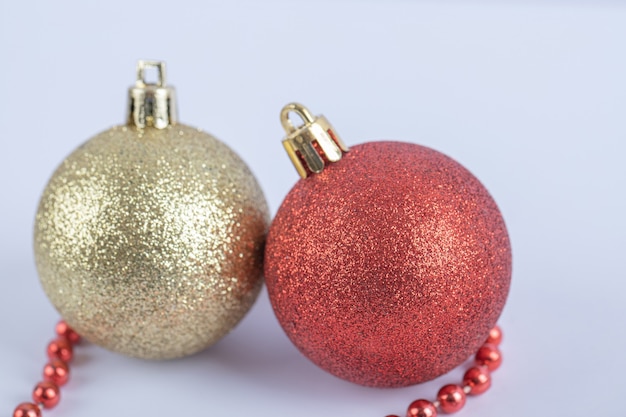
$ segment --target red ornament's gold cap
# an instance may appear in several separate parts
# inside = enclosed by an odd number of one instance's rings
[[[348,152],[349,148],[345,145],[327,119],[322,115],[314,117],[306,107],[297,103],[291,103],[282,108],[280,117],[281,123],[288,135],[283,141],[283,145],[296,169],[302,178],[306,178],[312,173],[321,173],[327,162],[336,162],[342,158],[343,153]],[[296,114],[303,120],[304,124],[296,127],[289,118],[291,112]]]

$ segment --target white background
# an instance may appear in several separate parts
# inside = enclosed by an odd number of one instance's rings
[[[135,61],[140,58],[167,60],[170,82],[178,88],[181,121],[204,128],[232,146],[256,172],[274,213],[297,177],[280,144],[283,133],[277,118],[282,105],[295,100],[305,103],[315,113],[325,113],[349,145],[375,139],[395,139],[424,144],[451,155],[475,173],[492,192],[508,223],[514,252],[513,288],[502,318],[505,360],[488,394],[468,400],[463,416],[623,416],[626,381],[625,222],[626,200],[626,4],[615,2],[518,2],[320,1],[59,1],[0,1],[0,415],[8,415],[16,404],[27,399],[45,361],[44,350],[58,316],[42,292],[33,263],[31,233],[38,197],[57,164],[80,143],[99,131],[123,121],[127,87],[134,81]],[[150,362],[118,356],[95,346],[81,347],[62,401],[48,416],[173,415],[242,416],[336,416],[381,417],[392,412],[403,416],[407,405],[418,397],[432,398],[440,385],[459,379],[461,370],[420,386],[391,390],[365,388],[341,381],[316,368],[293,348],[275,321],[265,292],[240,326],[215,347],[193,357],[169,362]]]

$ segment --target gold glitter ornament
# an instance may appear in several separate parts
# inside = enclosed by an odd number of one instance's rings
[[[50,180],[42,196],[36,217],[34,240],[36,264],[44,291],[69,325],[87,339],[108,349],[132,356],[151,359],[167,359],[193,354],[215,343],[239,322],[254,302],[262,285],[262,261],[264,241],[269,223],[268,208],[261,189],[247,165],[226,145],[200,130],[177,123],[174,90],[166,85],[164,63],[139,61],[136,86],[130,88],[127,125],[110,128],[87,141],[62,162]],[[146,67],[157,67],[158,81],[152,85],[143,80]]]

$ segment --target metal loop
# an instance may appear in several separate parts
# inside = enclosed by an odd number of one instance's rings
[[[166,83],[166,78],[165,63],[162,61],[155,61],[139,60],[137,64],[137,76],[136,85],[139,87],[144,87],[149,84],[145,82],[145,72],[146,68],[156,68],[158,72],[156,86],[160,87],[164,87]]]
[[[303,121],[304,125],[313,123],[316,119],[314,117],[306,107],[298,103],[290,103],[283,107],[281,111],[280,117],[281,123],[286,132],[289,133],[295,132],[298,128],[292,122],[289,118],[289,114],[292,112],[298,115]]]

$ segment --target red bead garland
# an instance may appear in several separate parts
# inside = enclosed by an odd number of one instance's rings
[[[49,409],[56,406],[60,399],[60,386],[66,384],[69,378],[69,368],[68,363],[73,357],[73,346],[79,342],[80,338],[77,333],[68,326],[64,321],[60,321],[56,326],[57,338],[50,342],[47,348],[47,354],[50,360],[45,366],[43,372],[43,381],[39,382],[35,387],[32,394],[33,402],[31,403],[27,402],[19,404],[14,411],[13,417],[41,417],[43,408]]]
[[[486,341],[476,354],[475,359],[476,365],[468,369],[464,375],[462,385],[448,384],[441,388],[437,395],[437,400],[431,402],[424,399],[418,399],[410,404],[405,417],[437,417],[438,410],[444,413],[453,413],[462,409],[466,401],[466,395],[478,395],[483,393],[491,387],[491,371],[495,371],[502,363],[502,355],[498,347],[502,340],[502,332],[499,326],[495,326],[490,332]],[[43,408],[52,408],[57,405],[60,399],[60,386],[64,385],[69,380],[69,368],[68,363],[73,357],[73,345],[79,343],[81,337],[62,320],[56,325],[56,331],[59,337],[48,344],[47,353],[51,360],[44,368],[43,376],[44,380],[36,385],[32,395],[34,403],[25,402],[18,405],[14,411],[13,417],[41,417]],[[396,415],[388,415],[385,417],[400,417]]]
[[[496,370],[500,365],[502,361],[502,355],[498,347],[502,340],[502,332],[499,326],[496,326],[490,330],[487,340],[476,353],[475,360],[476,365],[468,369],[464,375],[462,385],[451,384],[446,385],[440,389],[437,395],[437,400],[431,402],[424,399],[418,399],[410,404],[405,417],[437,417],[439,411],[445,413],[453,413],[460,410],[465,405],[466,399],[466,395],[478,395],[483,393],[488,390],[491,385],[491,377],[490,372]],[[385,417],[400,417],[396,415],[388,415]]]

